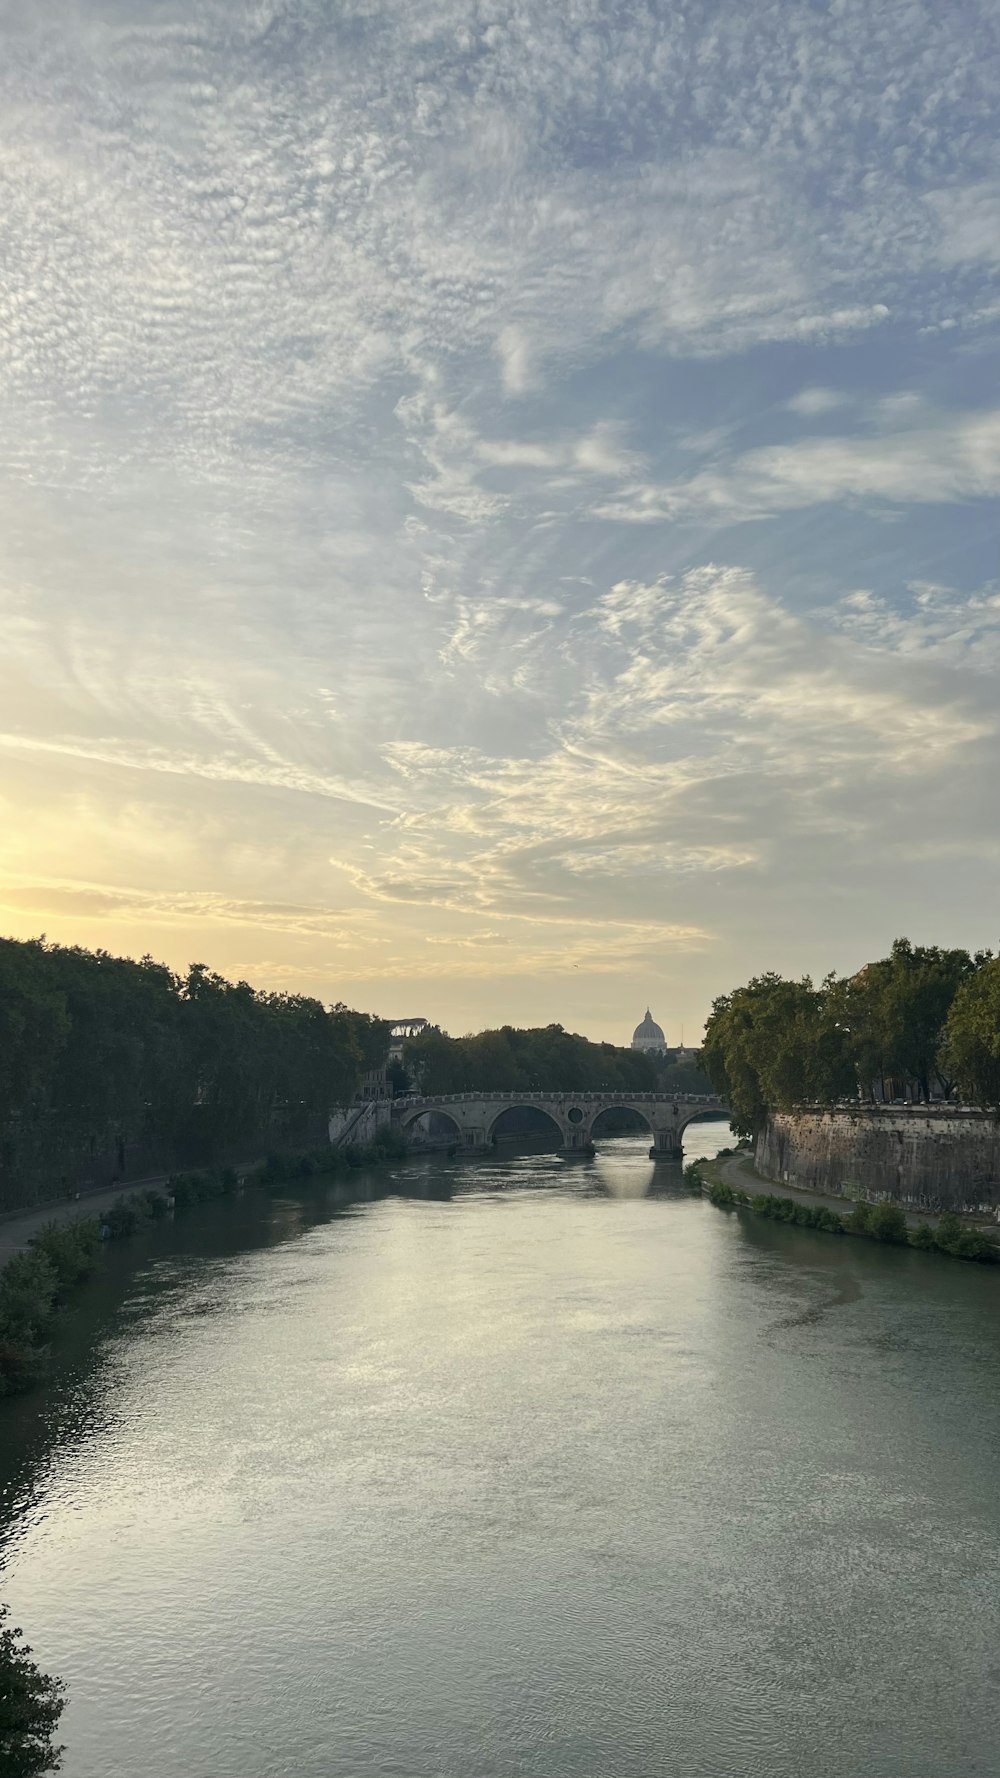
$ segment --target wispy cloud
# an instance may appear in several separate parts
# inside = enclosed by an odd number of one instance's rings
[[[758,519],[773,513],[833,502],[866,502],[899,505],[952,503],[996,498],[1000,492],[1000,410],[938,416],[924,424],[899,424],[911,411],[908,401],[901,412],[888,410],[896,429],[887,428],[870,435],[814,437],[748,451],[725,465],[672,484],[631,483],[615,497],[596,506],[596,516],[631,523],[656,523],[664,519],[702,513],[728,518]]]

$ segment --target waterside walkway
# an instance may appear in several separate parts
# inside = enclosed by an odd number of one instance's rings
[[[828,1209],[839,1215],[849,1215],[854,1208],[855,1200],[816,1192],[806,1188],[794,1187],[768,1179],[756,1172],[751,1157],[744,1152],[733,1156],[697,1163],[704,1169],[718,1170],[718,1174],[727,1184],[755,1195],[764,1194],[791,1199],[797,1203]],[[899,1206],[904,1210],[908,1226],[916,1227],[924,1222],[936,1228],[939,1218],[939,1213]],[[960,1219],[964,1225],[996,1231],[996,1220],[988,1216],[974,1217],[963,1214]]]

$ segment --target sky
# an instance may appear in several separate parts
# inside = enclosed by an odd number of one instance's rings
[[[895,935],[974,948],[998,942],[1000,343],[1000,10],[977,0],[780,0],[774,4],[577,0],[0,0],[0,931],[214,967],[257,984],[465,1030],[550,1022],[626,1042],[648,1002],[672,1042],[696,1039],[712,999],[765,968],[820,977],[884,953]]]

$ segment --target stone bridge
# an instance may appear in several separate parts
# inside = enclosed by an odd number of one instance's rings
[[[468,1151],[486,1151],[494,1143],[496,1124],[505,1112],[528,1108],[542,1111],[560,1131],[564,1152],[590,1153],[594,1151],[593,1130],[602,1114],[612,1109],[626,1109],[637,1113],[645,1122],[653,1137],[650,1158],[681,1159],[683,1131],[691,1121],[708,1116],[729,1116],[729,1106],[719,1097],[616,1092],[562,1093],[558,1092],[492,1091],[426,1097],[410,1096],[392,1102],[392,1123],[406,1133],[427,1113],[436,1113],[452,1122],[458,1144]]]

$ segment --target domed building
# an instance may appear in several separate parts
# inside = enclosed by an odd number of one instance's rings
[[[652,1054],[664,1054],[668,1048],[663,1030],[652,1018],[649,1008],[647,1008],[644,1019],[635,1029],[631,1043],[632,1049]]]

